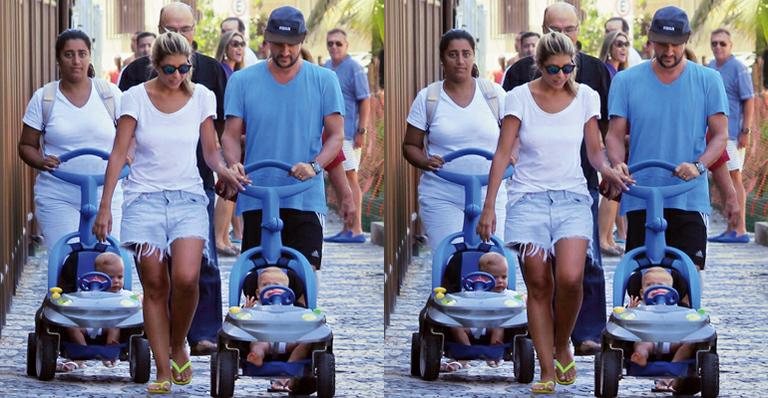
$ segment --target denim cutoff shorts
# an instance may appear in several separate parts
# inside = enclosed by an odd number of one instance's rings
[[[208,197],[198,194],[179,190],[142,193],[123,202],[123,214],[121,228],[121,236],[123,245],[135,250],[138,258],[153,254],[155,250],[159,250],[163,258],[170,254],[171,243],[180,238],[194,238],[204,240],[203,254],[208,259],[208,249],[209,223],[207,209]]]
[[[587,240],[587,256],[591,258],[592,253],[591,244],[593,232],[593,219],[591,211],[592,197],[585,195],[563,190],[526,193],[516,200],[510,200],[507,205],[507,213],[505,225],[505,241],[512,247],[516,248],[524,255],[530,255],[535,253],[539,250],[543,250],[546,257],[554,254],[554,247],[556,242],[564,238],[579,238]]]

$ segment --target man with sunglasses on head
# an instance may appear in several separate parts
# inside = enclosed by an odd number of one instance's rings
[[[362,211],[362,194],[358,178],[358,173],[361,157],[361,150],[364,145],[366,134],[368,130],[370,111],[370,94],[367,74],[364,68],[348,54],[348,44],[346,32],[336,27],[327,33],[327,46],[330,58],[323,67],[335,71],[340,84],[345,106],[343,151],[345,159],[343,165],[352,194],[355,210],[350,224],[346,223],[340,232],[324,239],[328,242],[345,243],[364,243],[366,238],[362,231],[361,215]]]
[[[653,45],[655,56],[650,62],[645,62],[617,74],[612,82],[609,98],[610,127],[605,142],[612,166],[625,167],[625,137],[631,127],[629,138],[629,164],[656,159],[677,165],[673,174],[661,168],[650,168],[632,175],[639,185],[661,186],[677,184],[695,179],[695,188],[686,193],[664,200],[664,217],[667,221],[666,242],[687,254],[701,271],[705,267],[707,232],[707,219],[710,209],[707,177],[697,178],[722,155],[728,134],[728,101],[721,77],[716,71],[686,60],[685,48],[691,32],[687,14],[678,7],[669,6],[656,10],[650,26],[648,36]],[[621,201],[621,212],[626,213],[628,221],[627,251],[645,244],[645,204],[642,200],[625,194]],[[620,193],[619,187],[610,187],[609,197]],[[711,137],[708,143],[704,140],[708,129]]]
[[[344,132],[344,101],[336,74],[330,70],[303,60],[301,56],[301,47],[307,33],[303,14],[295,7],[283,6],[272,11],[266,25],[264,36],[270,49],[270,59],[233,74],[229,80],[225,98],[226,127],[221,141],[227,165],[239,164],[244,151],[244,165],[273,158],[292,165],[289,173],[275,168],[264,168],[249,175],[254,183],[267,186],[290,185],[300,181],[311,180],[311,187],[302,193],[279,199],[280,217],[284,224],[281,234],[283,244],[300,252],[317,271],[321,266],[324,216],[326,209],[322,172],[336,157],[340,150]],[[262,205],[260,201],[245,195],[238,195],[236,212],[243,215],[244,226],[242,246],[243,252],[261,243]],[[244,146],[240,138],[244,128],[246,133]],[[327,136],[325,143],[320,140],[324,129]]]
[[[206,194],[208,198],[209,236],[209,258],[203,258],[199,281],[200,291],[198,305],[188,336],[188,340],[192,355],[208,355],[216,350],[216,338],[222,322],[221,309],[222,305],[221,282],[215,245],[213,213],[215,198],[213,173],[204,160],[202,154],[202,147],[198,143],[197,154],[197,164]],[[192,82],[201,84],[215,93],[217,103],[214,124],[219,135],[224,129],[224,114],[223,101],[226,84],[225,72],[216,60],[196,51],[190,59],[192,78]],[[195,29],[194,11],[189,5],[179,2],[174,2],[164,6],[161,10],[158,29],[161,34],[170,31],[183,35],[192,45]],[[123,92],[136,85],[141,84],[154,77],[154,68],[150,68],[149,55],[134,61],[124,69],[118,86]]]
[[[745,213],[746,205],[746,194],[742,178],[742,173],[745,157],[746,148],[749,144],[751,133],[754,129],[754,92],[751,73],[747,67],[732,55],[732,44],[730,32],[723,28],[714,30],[711,34],[711,44],[714,60],[709,63],[708,67],[718,71],[724,82],[729,107],[728,128],[728,136],[726,147],[729,159],[727,165],[737,198],[740,209],[735,225],[729,224],[726,230],[719,235],[709,238],[710,242],[729,243],[748,243],[750,238],[746,231]]]
[[[600,350],[600,337],[606,323],[605,310],[606,306],[604,273],[600,254],[597,215],[597,207],[599,198],[597,173],[588,160],[585,144],[581,146],[581,165],[593,203],[591,208],[593,219],[592,258],[586,258],[583,282],[583,299],[578,318],[571,337],[577,355],[593,355]],[[603,135],[607,130],[607,102],[610,80],[608,71],[600,60],[580,51],[574,59],[576,78],[576,82],[585,84],[596,91],[600,95],[601,115],[598,124]],[[578,12],[573,5],[559,1],[545,8],[542,28],[545,33],[555,31],[565,34],[576,44],[579,30]],[[538,77],[538,68],[534,67],[534,57],[530,56],[520,60],[507,70],[503,86],[506,91],[527,83]]]

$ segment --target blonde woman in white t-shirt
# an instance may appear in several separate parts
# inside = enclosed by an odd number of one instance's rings
[[[599,95],[586,85],[576,83],[574,57],[577,51],[571,40],[563,34],[553,32],[543,36],[537,46],[535,61],[542,75],[528,84],[517,87],[507,94],[501,134],[490,172],[488,199],[498,191],[503,173],[511,156],[516,167],[509,185],[505,237],[507,244],[518,249],[523,260],[523,272],[528,293],[527,307],[530,330],[540,363],[541,377],[532,387],[533,393],[553,393],[556,384],[570,385],[576,380],[576,372],[574,358],[568,343],[582,302],[582,282],[585,258],[591,247],[592,228],[591,199],[580,164],[580,145],[585,139],[590,163],[606,178],[620,185],[630,181],[628,171],[615,169],[610,166],[603,148],[597,122],[600,115]],[[486,199],[477,232],[487,240],[496,228],[495,202]]]
[[[216,112],[215,96],[204,86],[191,83],[191,47],[183,36],[173,32],[160,35],[153,44],[150,61],[158,76],[143,84],[132,87],[124,94],[115,144],[107,166],[104,193],[94,227],[96,237],[103,239],[112,228],[109,200],[130,147],[135,144],[135,154],[130,173],[124,184],[125,197],[121,229],[123,244],[135,251],[139,264],[139,272],[144,292],[144,327],[156,362],[157,378],[148,385],[148,393],[170,393],[172,384],[186,385],[191,381],[192,373],[190,358],[185,346],[185,339],[197,305],[200,264],[208,235],[207,199],[196,164],[196,144],[201,140],[205,161],[228,186],[242,189],[241,182],[247,182],[242,168],[227,168],[219,148],[213,122]],[[169,257],[172,263],[170,276],[168,271]]]

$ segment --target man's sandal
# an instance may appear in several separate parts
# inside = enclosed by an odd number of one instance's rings
[[[556,376],[556,383],[563,385],[569,385],[573,384],[576,380],[576,376],[575,372],[572,378],[563,379],[566,377],[566,373],[571,369],[575,370],[575,364],[576,366],[575,360],[572,360],[567,366],[563,367],[559,361],[555,359],[554,361],[556,372],[560,372]]]
[[[162,381],[158,381],[153,382],[149,383],[147,387],[147,392],[150,394],[171,394],[171,382],[167,380]]]
[[[192,380],[192,373],[189,374],[188,378],[184,379],[182,373],[187,370],[191,368],[191,360],[188,360],[185,364],[180,367],[178,365],[172,358],[169,364],[171,364],[172,372],[176,372],[172,376],[172,383],[179,385],[185,385],[189,384]]]
[[[555,394],[555,382],[550,380],[551,381],[541,381],[533,383],[530,391],[534,394]]]

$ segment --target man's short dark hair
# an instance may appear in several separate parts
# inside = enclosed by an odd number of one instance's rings
[[[147,37],[151,37],[154,39],[156,39],[156,34],[152,32],[141,32],[137,34],[136,38],[137,42]]]
[[[535,32],[523,32],[521,35],[521,42],[531,37],[536,37],[538,40],[541,37],[539,33]]]
[[[237,21],[238,25],[238,26],[237,30],[241,33],[245,33],[245,25],[243,21],[240,18],[236,17],[228,17],[223,20],[220,24],[220,29],[222,29],[224,23],[231,21]]]
[[[622,25],[621,29],[624,33],[629,34],[629,25],[628,23],[624,18],[620,17],[612,17],[607,20],[604,25],[604,28],[606,28],[608,23],[615,21],[621,21]]]

